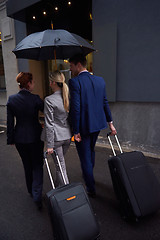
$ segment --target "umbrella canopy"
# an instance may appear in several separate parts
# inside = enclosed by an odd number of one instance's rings
[[[29,35],[22,40],[16,47],[13,51],[17,58],[24,58],[29,59],[40,60],[61,59],[66,59],[71,57],[75,54],[80,53],[86,55],[95,50],[92,45],[91,45],[84,39],[78,35],[73,33],[71,33],[65,30],[46,30],[41,32],[37,32]]]

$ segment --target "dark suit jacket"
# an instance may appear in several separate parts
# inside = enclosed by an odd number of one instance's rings
[[[16,94],[9,97],[7,104],[7,144],[22,143],[32,143],[40,140],[40,136],[42,129],[38,119],[38,114],[39,110],[43,111],[44,106],[43,102],[38,95],[33,94],[28,91],[24,89],[23,90]]]
[[[74,134],[81,133],[82,135],[86,135],[90,133],[99,131],[102,129],[107,128],[107,122],[111,122],[112,118],[109,106],[106,95],[105,83],[103,78],[96,76],[92,75],[88,72],[81,72],[78,76],[69,80],[69,85],[71,100],[71,109],[70,107],[72,125]]]

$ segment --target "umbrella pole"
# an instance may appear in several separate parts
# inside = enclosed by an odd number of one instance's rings
[[[55,70],[57,70],[57,66],[56,57],[56,49],[54,49],[54,53],[55,61]]]

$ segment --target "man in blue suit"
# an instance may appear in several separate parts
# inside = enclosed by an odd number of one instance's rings
[[[70,100],[70,113],[75,142],[77,150],[80,160],[84,179],[86,184],[88,195],[94,198],[96,194],[95,187],[95,182],[93,174],[93,170],[95,162],[95,153],[94,149],[98,135],[101,129],[107,128],[108,124],[111,131],[112,136],[116,134],[116,130],[113,124],[111,113],[107,99],[106,94],[105,83],[104,78],[92,75],[87,71],[86,66],[86,59],[83,55],[79,54],[74,56],[69,60],[70,64],[70,69],[72,73],[75,77],[69,80],[69,86],[71,99]]]

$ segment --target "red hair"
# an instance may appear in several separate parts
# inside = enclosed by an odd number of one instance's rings
[[[22,88],[28,89],[29,88],[28,85],[29,81],[31,84],[33,77],[32,79],[32,74],[28,72],[21,72],[17,75],[16,80],[22,90]]]

